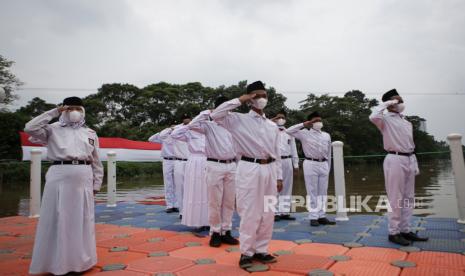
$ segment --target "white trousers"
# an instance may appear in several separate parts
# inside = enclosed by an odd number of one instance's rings
[[[386,190],[389,202],[393,212],[388,213],[389,225],[389,234],[393,235],[402,232],[409,232],[410,230],[409,223],[413,212],[414,204],[414,198],[415,176],[418,166],[416,157],[413,154],[411,157],[389,154],[385,158],[383,166],[384,169],[385,183]]]
[[[94,266],[97,262],[95,234],[94,211],[93,180],[91,165],[52,165],[46,174],[46,180],[33,251],[32,259],[29,272],[33,274],[50,273],[57,275],[65,274],[72,271],[79,272],[85,271]]]
[[[235,181],[236,163],[229,163],[229,164],[207,161],[206,172],[206,180],[208,192],[209,207],[208,210],[209,217],[210,233],[216,232],[222,234],[232,229],[232,220],[235,204]]]
[[[303,163],[304,176],[307,193],[310,201],[309,207],[309,219],[313,220],[325,217],[327,196],[328,183],[329,173],[330,169],[327,162],[321,162],[309,160],[305,160]]]
[[[183,204],[184,184],[184,179],[186,162],[188,161],[175,160],[174,163],[174,178],[175,190],[177,206],[179,207],[180,213],[181,214],[182,214],[183,208]]]
[[[208,226],[208,207],[207,186],[205,178],[206,162],[206,156],[191,154],[185,166],[184,188],[183,199],[182,224],[192,227]]]
[[[163,171],[164,187],[165,195],[166,207],[167,209],[175,207],[179,207],[176,201],[176,194],[174,178],[174,164],[176,160],[169,160],[163,159]]]
[[[278,214],[289,214],[291,207],[291,201],[293,182],[293,169],[292,158],[282,159],[282,163],[283,185],[283,189],[279,193],[278,204]]]
[[[236,190],[237,209],[241,219],[239,231],[240,248],[241,254],[251,256],[255,253],[268,253],[268,245],[271,240],[274,220],[274,214],[271,210],[265,211],[264,204],[265,196],[277,196],[277,166],[276,162],[264,165],[245,161],[239,161],[236,172],[236,176],[235,180]]]

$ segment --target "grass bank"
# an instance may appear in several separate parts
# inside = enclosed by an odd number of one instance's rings
[[[162,162],[128,162],[118,161],[116,171],[117,177],[126,178],[141,178],[160,177],[162,174]],[[10,162],[0,162],[0,183],[4,184],[11,183],[28,183],[30,176],[30,161],[12,161]],[[42,162],[42,184],[45,180],[44,178],[46,172],[51,165],[51,162]],[[103,162],[106,177],[107,164]]]

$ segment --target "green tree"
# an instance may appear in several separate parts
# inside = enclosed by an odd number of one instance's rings
[[[11,71],[11,67],[15,62],[8,60],[0,54],[0,85],[5,91],[5,97],[0,103],[7,104],[11,103],[13,100],[17,99],[17,95],[13,92],[23,84]]]
[[[43,113],[56,107],[56,105],[54,104],[48,103],[44,100],[38,97],[34,97],[33,99],[29,101],[27,105],[20,108],[16,111],[16,113],[25,115],[26,117],[30,117],[31,119]]]
[[[371,109],[378,104],[377,100],[368,98],[360,91],[354,90],[348,92],[342,97],[326,95],[318,96],[314,94],[309,94],[305,100],[301,102],[301,111],[295,111],[291,113],[293,117],[299,118],[299,122],[305,120],[303,117],[314,111],[318,111],[322,116],[326,131],[331,134],[333,140],[339,140],[344,142],[344,151],[345,155],[360,155],[375,154],[384,152],[382,145],[382,137],[378,129],[370,122],[368,118],[371,113]],[[434,140],[433,136],[419,130],[421,118],[416,115],[406,118],[412,122],[414,129],[414,137],[417,151],[435,151],[441,149],[440,143]]]

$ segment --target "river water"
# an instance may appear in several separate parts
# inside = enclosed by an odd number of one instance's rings
[[[450,160],[446,159],[434,159],[430,160],[419,160],[421,174],[416,178],[416,185],[415,189],[416,203],[414,214],[424,216],[449,217],[457,217],[457,207],[454,182]],[[361,196],[365,200],[367,195],[372,197],[367,202],[368,207],[374,210],[378,203],[379,198],[385,194],[382,166],[382,160],[375,159],[370,162],[362,163],[350,163],[345,165],[345,176],[348,205],[350,197]],[[163,182],[161,177],[149,179],[145,178],[129,179],[117,179],[117,201],[138,201],[163,195]],[[28,183],[0,183],[0,217],[20,214],[27,215],[29,194]],[[305,196],[306,192],[301,169],[294,179],[293,195]],[[334,194],[333,177],[331,174],[328,192],[329,196]],[[106,195],[104,190],[95,196],[98,201],[106,201]],[[361,213],[368,213],[366,208],[359,212],[352,212],[348,214]],[[305,211],[305,208],[298,208],[297,211]]]

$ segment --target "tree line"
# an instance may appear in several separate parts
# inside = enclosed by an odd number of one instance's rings
[[[221,95],[225,96],[231,99],[238,97],[246,92],[247,81],[240,81],[236,85],[226,86],[220,86],[215,88],[204,86],[199,82],[195,82],[184,84],[173,84],[162,82],[151,84],[141,88],[131,84],[114,83],[102,85],[97,92],[83,98],[86,112],[86,124],[93,129],[102,137],[120,137],[135,140],[146,140],[153,134],[171,125],[179,123],[181,115],[187,113],[195,116],[201,111],[212,107],[216,98]],[[369,122],[368,117],[371,112],[371,108],[379,104],[376,99],[368,98],[363,92],[356,90],[349,91],[342,96],[320,95],[309,93],[305,99],[301,101],[299,109],[290,109],[285,106],[286,99],[285,94],[277,92],[273,87],[268,87],[268,104],[264,111],[270,119],[279,111],[283,109],[288,113],[286,126],[305,121],[308,114],[313,111],[317,111],[323,116],[324,130],[330,133],[333,141],[338,140],[343,141],[345,155],[361,155],[378,154],[383,152],[381,135],[374,125]],[[21,147],[18,133],[23,130],[25,123],[35,116],[55,107],[57,103],[48,103],[41,98],[35,97],[26,105],[14,111],[0,108],[0,159],[21,159]],[[444,142],[437,142],[432,135],[420,130],[420,124],[423,118],[416,116],[410,116],[406,118],[414,124],[414,137],[418,152],[443,150],[445,146]],[[0,54],[0,84],[7,88],[8,96],[3,104],[12,102],[17,95],[13,94],[14,89],[22,84],[8,69],[13,63],[5,59]],[[248,112],[247,107],[241,105],[238,112]]]

